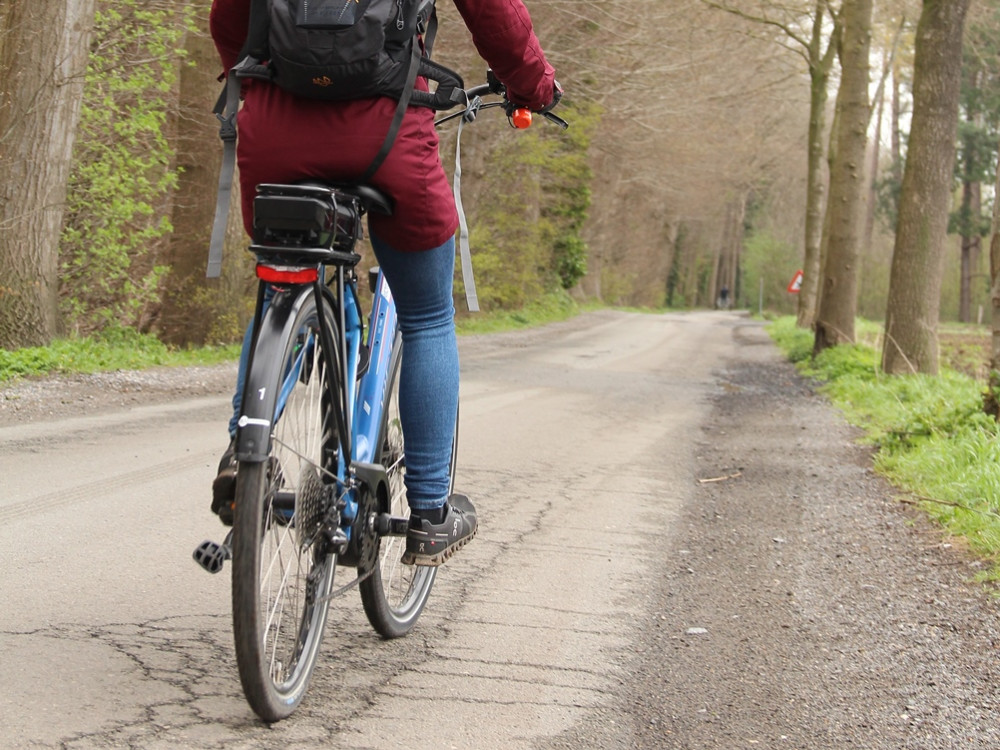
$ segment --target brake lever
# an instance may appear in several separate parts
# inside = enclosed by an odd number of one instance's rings
[[[560,128],[565,130],[569,128],[569,123],[551,112],[546,112],[541,115],[546,119],[560,127]]]

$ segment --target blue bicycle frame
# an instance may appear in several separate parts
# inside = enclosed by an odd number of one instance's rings
[[[359,380],[358,372],[364,327],[361,320],[355,282],[344,282],[342,274],[338,273],[338,296],[344,303],[336,308],[342,317],[338,324],[341,344],[330,349],[341,357],[339,371],[344,373],[343,382],[338,384],[345,400],[344,427],[351,440],[341,442],[336,471],[338,494],[344,501],[341,517],[342,527],[349,540],[352,524],[358,513],[357,489],[352,467],[372,464],[378,446],[393,348],[398,332],[398,320],[391,292],[383,274],[379,270],[368,324],[368,369]],[[237,459],[252,462],[265,460],[269,450],[271,428],[281,416],[288,398],[312,349],[312,341],[306,343],[287,372],[282,373],[282,385],[274,396],[262,393],[256,398],[244,399],[237,438]],[[302,286],[275,295],[260,323],[261,330],[282,330],[291,324],[297,310],[308,297],[318,293],[314,287]],[[255,346],[254,357],[278,367],[281,354],[267,350],[268,343],[288,339],[280,335],[258,336],[259,348]]]
[[[346,318],[343,322],[347,366],[345,381],[348,404],[352,405],[347,414],[352,464],[369,464],[373,462],[379,441],[393,348],[398,332],[398,323],[395,306],[391,292],[383,274],[379,270],[369,319],[368,338],[369,367],[359,381],[357,374],[362,328],[353,284],[345,285],[343,310]],[[350,467],[341,459],[338,466],[338,482],[348,490],[344,495],[346,505],[342,513],[344,530],[350,538],[349,522],[356,518],[358,506],[354,482],[349,479]]]

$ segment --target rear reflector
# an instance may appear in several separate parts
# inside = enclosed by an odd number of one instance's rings
[[[258,263],[256,267],[256,274],[259,279],[268,283],[285,284],[303,284],[315,282],[318,278],[318,268],[314,267],[275,266]]]

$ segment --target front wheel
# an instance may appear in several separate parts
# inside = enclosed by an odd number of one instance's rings
[[[365,612],[372,627],[386,639],[404,636],[413,628],[429,596],[437,571],[437,567],[404,565],[401,559],[405,544],[405,536],[382,536],[377,538],[373,568],[370,575],[362,580],[359,587]],[[406,497],[404,484],[405,468],[405,452],[399,412],[399,393],[398,380],[402,349],[401,341],[397,337],[391,357],[378,450],[375,461],[386,468],[389,486],[386,507],[379,509],[396,517],[408,518],[410,512]],[[458,424],[456,419],[450,463],[451,491],[454,485],[458,430]]]
[[[253,367],[247,378],[247,393],[265,389],[278,395],[268,457],[260,463],[241,463],[237,475],[233,537],[232,599],[235,646],[241,683],[250,706],[264,721],[276,721],[291,715],[304,696],[317,658],[328,613],[327,595],[332,591],[336,559],[323,539],[324,519],[331,501],[330,455],[336,434],[329,406],[329,375],[323,355],[315,297],[311,295],[290,313],[290,324],[263,330],[258,343],[259,362],[278,356],[279,367]],[[333,330],[332,318],[326,308],[328,330]]]

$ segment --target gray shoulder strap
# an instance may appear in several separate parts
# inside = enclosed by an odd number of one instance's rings
[[[235,68],[229,72],[224,90],[214,110],[217,117],[220,121],[220,137],[223,141],[223,159],[220,171],[217,203],[209,249],[208,265],[206,275],[209,279],[220,277],[223,257],[223,250],[232,193],[232,185],[236,160],[236,119],[239,106],[240,82]]]
[[[453,187],[454,197],[460,225],[459,242],[462,276],[466,292],[468,307],[471,312],[479,312],[479,307],[473,272],[468,227],[461,196],[461,171],[460,148],[462,129],[465,122],[465,116],[459,120],[456,142],[456,155]]]

